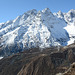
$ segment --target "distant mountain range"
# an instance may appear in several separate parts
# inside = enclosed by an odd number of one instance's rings
[[[16,19],[8,21],[4,23],[0,23],[0,55],[10,55],[15,53],[20,52],[24,50],[37,47],[42,48],[48,48],[52,46],[56,46],[60,45],[65,46],[70,44],[74,42],[75,38],[75,10],[73,9],[71,10],[67,13],[63,13],[60,11],[56,13],[52,13],[49,8],[45,8],[44,10],[40,11],[38,11],[34,9],[27,12],[22,15],[18,16]]]

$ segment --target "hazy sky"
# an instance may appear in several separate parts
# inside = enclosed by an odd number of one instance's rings
[[[0,0],[0,24],[2,22],[6,22],[6,21],[14,19],[18,16],[22,14],[27,11],[32,9],[41,10],[45,8],[49,8],[52,12],[58,12],[60,10],[63,12],[67,12],[71,9],[75,9],[75,0]]]

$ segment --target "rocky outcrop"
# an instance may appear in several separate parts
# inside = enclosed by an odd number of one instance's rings
[[[68,70],[63,73],[59,73],[55,75],[75,75],[75,62],[72,64],[71,65]]]

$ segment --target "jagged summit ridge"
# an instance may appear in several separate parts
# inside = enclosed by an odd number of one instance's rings
[[[10,50],[9,53],[12,51],[13,53],[17,50],[22,50],[35,47],[45,48],[47,47],[61,45],[67,45],[67,41],[69,40],[69,35],[66,29],[65,28],[67,25],[66,21],[59,18],[51,12],[49,8],[45,8],[44,10],[40,11],[38,11],[34,9],[27,12],[22,15],[19,16],[15,19],[11,21],[8,21],[5,23],[0,24],[0,45],[1,49],[6,50]]]

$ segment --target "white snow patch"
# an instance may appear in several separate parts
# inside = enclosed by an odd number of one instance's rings
[[[0,60],[4,58],[2,57],[0,57]]]

